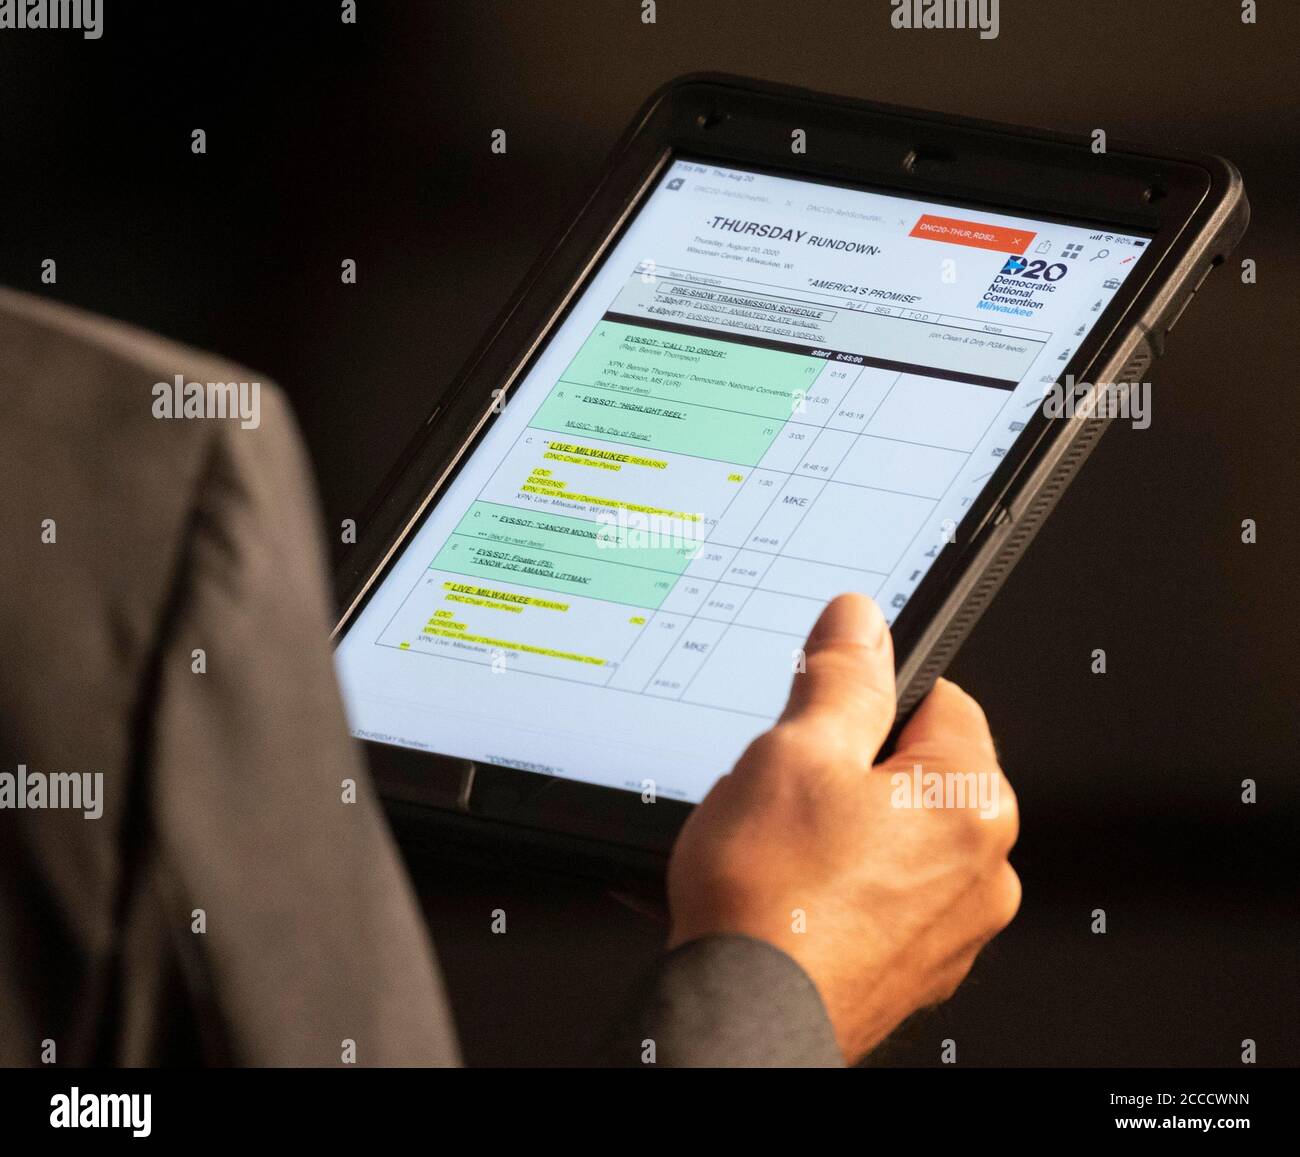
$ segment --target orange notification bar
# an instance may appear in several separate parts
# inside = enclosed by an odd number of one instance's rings
[[[1016,228],[1004,227],[925,214],[920,216],[909,236],[1021,255],[1036,236],[1034,232]]]

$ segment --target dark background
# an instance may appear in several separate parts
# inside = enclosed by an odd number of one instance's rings
[[[1154,424],[1144,432],[1116,423],[950,671],[985,704],[1022,805],[1023,910],[950,1005],[912,1020],[875,1056],[875,1063],[937,1064],[940,1039],[955,1037],[961,1064],[1238,1065],[1242,1038],[1258,1041],[1260,1064],[1298,1064],[1295,816],[1300,812],[1297,639],[1297,121],[1300,9],[1281,0],[1261,0],[1258,25],[1242,25],[1237,0],[1090,3],[1001,0],[1001,37],[982,42],[974,31],[894,31],[886,0],[660,0],[656,25],[643,25],[639,0],[398,3],[360,0],[357,26],[341,25],[338,3],[106,2],[103,40],[56,32],[0,32],[0,281],[139,324],[254,365],[289,391],[314,459],[330,534],[362,506],[650,91],[680,72],[719,69],[853,96],[1229,156],[1242,170],[1255,217],[1242,247],[1199,293],[1155,369]],[[451,988],[466,1056],[473,1063],[557,1065],[586,1061],[629,985],[654,956],[662,929],[590,886],[533,874],[447,867],[419,859],[413,865]],[[490,910],[507,909],[510,934],[490,934]],[[58,285],[40,286],[40,261],[58,260]],[[359,262],[358,285],[339,283],[343,258]],[[1258,285],[1240,283],[1242,257],[1258,262]],[[190,154],[190,131],[207,130],[207,156]],[[1259,543],[1241,544],[1240,521],[1257,519]],[[1092,909],[1107,910],[1109,934],[1089,932]],[[1089,673],[1095,647],[1107,650],[1109,674]],[[1258,781],[1259,803],[1240,803],[1242,779]],[[506,156],[488,150],[494,128],[509,132]]]

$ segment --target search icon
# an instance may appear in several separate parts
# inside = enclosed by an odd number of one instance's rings
[[[1109,256],[1109,249],[1102,249],[1090,261],[1094,261],[1099,259],[1103,259]]]

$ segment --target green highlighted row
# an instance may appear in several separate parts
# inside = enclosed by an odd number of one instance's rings
[[[603,321],[594,330],[530,423],[537,428],[752,466],[757,464],[792,413],[797,399],[808,392],[825,363],[809,356]]]
[[[486,502],[474,502],[430,565],[434,569],[650,609],[658,608],[697,550],[695,543],[641,545],[634,531],[628,545],[622,545],[617,526]]]

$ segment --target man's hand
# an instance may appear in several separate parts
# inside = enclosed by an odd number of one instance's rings
[[[847,595],[829,604],[808,638],[805,673],[796,675],[787,709],[774,728],[757,739],[690,817],[677,843],[669,869],[670,948],[710,933],[738,933],[768,941],[795,959],[810,976],[824,1001],[846,1060],[856,1061],[916,1009],[947,999],[964,978],[982,946],[1011,921],[1020,903],[1020,881],[1006,859],[1018,831],[1015,797],[1001,772],[983,711],[953,683],[940,680],[902,732],[895,755],[872,767],[896,715],[892,642],[880,610],[865,596]],[[965,806],[915,806],[936,773],[967,773]],[[920,764],[923,785],[912,785]]]

